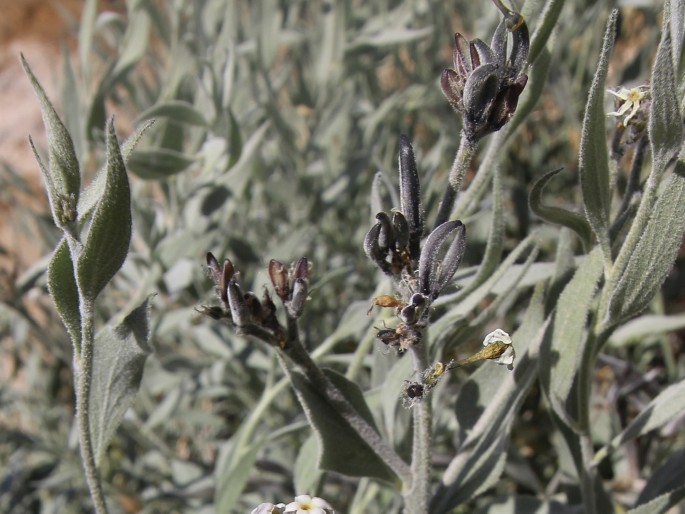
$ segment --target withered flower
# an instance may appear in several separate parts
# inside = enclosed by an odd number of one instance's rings
[[[504,15],[493,36],[490,47],[480,39],[469,41],[460,33],[455,33],[455,47],[453,53],[454,69],[445,69],[441,76],[441,89],[453,107],[463,115],[463,127],[465,137],[473,142],[492,132],[498,131],[509,121],[516,109],[519,97],[527,82],[528,77],[522,71],[528,57],[529,45],[529,34],[527,26],[521,15],[506,8],[497,0],[495,2]],[[511,32],[513,42],[511,52],[507,58],[507,32]]]

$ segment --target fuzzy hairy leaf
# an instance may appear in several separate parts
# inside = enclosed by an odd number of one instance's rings
[[[90,393],[90,407],[89,418],[95,456],[97,461],[101,458],[107,445],[136,394],[142,378],[145,361],[152,349],[148,342],[149,334],[149,296],[144,302],[125,317],[121,323],[116,326],[106,326],[96,335],[93,347],[93,371]]]
[[[41,164],[40,168],[47,188],[54,220],[59,227],[63,225],[62,216],[58,211],[60,203],[66,198],[72,196],[75,203],[78,199],[80,188],[80,169],[71,137],[67,129],[55,110],[42,87],[33,73],[26,59],[21,55],[21,63],[40,102],[42,115],[47,134],[48,150],[48,169]]]
[[[89,218],[95,208],[99,203],[105,191],[107,179],[107,162],[93,179],[87,186],[79,198],[78,207],[79,216],[81,221]],[[131,154],[136,146],[140,141],[144,133],[154,124],[154,120],[150,120],[138,126],[134,131],[121,145],[121,154],[125,164],[128,164]]]
[[[68,331],[76,351],[80,353],[81,337],[81,320],[78,291],[74,274],[74,267],[66,238],[62,238],[50,260],[47,271],[48,287],[56,308]]]
[[[85,300],[92,302],[121,267],[128,252],[132,229],[130,189],[126,170],[117,140],[112,119],[107,126],[107,151],[106,184],[104,192],[93,215],[92,221],[76,266],[78,284],[82,295]]]
[[[666,179],[661,193],[658,197],[647,223],[635,246],[630,253],[624,270],[616,270],[606,286],[610,292],[603,321],[604,325],[612,325],[639,313],[646,307],[658,291],[672,267],[680,247],[685,229],[685,155],[681,155],[673,173]]]
[[[583,414],[587,406],[574,404],[574,400],[587,401],[587,398],[579,398],[575,393],[583,355],[588,350],[587,345],[586,324],[598,282],[603,274],[603,263],[601,251],[597,246],[578,269],[559,297],[552,329],[543,343],[540,353],[540,374],[543,387],[554,410],[560,418],[573,427],[583,420]]]
[[[648,125],[650,141],[652,148],[652,173],[656,174],[657,184],[660,177],[665,171],[668,164],[677,154],[683,142],[683,126],[678,100],[676,96],[677,88],[673,66],[671,37],[668,23],[664,23],[664,28],[652,72],[651,89],[652,100]]]
[[[292,384],[309,422],[319,440],[321,451],[319,468],[353,476],[362,476],[373,477],[394,483],[395,475],[348,424],[342,417],[311,385],[304,375],[296,371],[292,371]],[[341,375],[329,369],[323,370],[330,380],[334,383],[362,417],[375,429],[373,417],[358,386]]]
[[[584,248],[590,249],[592,241],[592,230],[586,219],[582,216],[576,213],[558,207],[545,205],[542,201],[542,195],[547,182],[564,168],[560,168],[547,173],[534,184],[531,190],[529,198],[529,204],[532,211],[541,218],[548,222],[561,225],[569,228],[575,232],[581,240]]]
[[[607,23],[601,53],[586,105],[580,144],[579,167],[581,187],[586,217],[600,244],[607,260],[611,261],[611,253],[609,237],[609,217],[611,198],[609,168],[605,125],[604,98],[605,82],[615,39],[618,10],[612,10]]]

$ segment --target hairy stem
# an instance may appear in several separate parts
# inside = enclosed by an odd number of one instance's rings
[[[439,207],[435,225],[436,227],[449,220],[453,210],[465,174],[469,167],[476,150],[476,143],[471,141],[465,137],[462,130],[460,145],[451,168],[448,180],[448,184]]]
[[[75,351],[74,360],[74,366],[77,378],[76,391],[76,415],[80,446],[80,451],[87,483],[94,506],[97,514],[104,514],[108,512],[96,463],[92,440],[89,420],[90,408],[90,390],[92,378],[94,334],[94,316],[91,302],[85,301],[81,298],[80,306],[81,316],[81,338],[80,353]]]
[[[412,487],[405,494],[405,501],[408,513],[415,514],[427,514],[430,488],[430,458],[432,419],[431,399],[426,399],[413,406],[414,431],[411,470],[413,477]],[[411,346],[411,352],[416,370],[427,369],[427,362],[425,344]]]

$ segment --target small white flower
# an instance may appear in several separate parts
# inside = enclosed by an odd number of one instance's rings
[[[483,341],[483,346],[487,347],[496,343],[502,343],[507,346],[493,361],[499,364],[506,365],[509,369],[513,369],[513,364],[515,357],[515,353],[510,335],[501,329],[497,329],[485,337]]]
[[[285,504],[281,503],[275,505],[271,503],[262,503],[253,510],[250,514],[283,514],[285,506]]]
[[[295,501],[288,504],[285,508],[285,513],[302,514],[331,514],[334,512],[331,506],[324,500],[317,497],[311,497],[308,495],[300,495],[295,497]]]
[[[649,92],[646,85],[643,85],[630,89],[622,87],[617,91],[609,89],[606,91],[622,101],[618,106],[617,110],[606,115],[610,116],[621,117],[630,111],[623,121],[623,125],[627,126],[630,121],[637,113],[640,107],[641,101],[649,95]]]

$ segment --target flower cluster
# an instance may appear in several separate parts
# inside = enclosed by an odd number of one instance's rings
[[[453,53],[454,69],[444,69],[441,78],[441,89],[453,107],[463,115],[464,137],[473,142],[492,132],[497,131],[505,125],[516,109],[519,97],[527,82],[528,76],[522,72],[527,60],[529,48],[529,31],[522,16],[504,7],[500,2],[496,2],[504,15],[493,36],[490,47],[480,39],[469,41],[459,33],[455,33],[455,47]],[[513,42],[511,52],[507,58],[507,32],[511,32]]]
[[[262,503],[253,510],[250,514],[335,514],[335,512],[328,502],[320,498],[307,495],[298,495],[294,501],[286,505],[282,503],[277,504],[267,503]]]
[[[237,273],[231,261],[226,258],[221,265],[211,251],[207,256],[208,274],[214,283],[217,296],[222,301],[222,306],[202,307],[201,312],[215,319],[225,320],[244,332],[278,344],[282,349],[285,344],[285,333],[276,315],[276,307],[269,292],[265,290],[261,300],[251,291],[243,292],[237,280]],[[308,279],[310,268],[308,260],[302,257],[288,269],[279,261],[271,260],[268,267],[269,275],[276,294],[283,304],[289,319],[296,319],[301,316],[308,293]]]
[[[400,291],[401,299],[383,295],[374,299],[374,304],[384,307],[394,307],[399,323],[395,328],[378,330],[377,336],[384,344],[402,351],[420,342],[428,316],[430,305],[451,280],[461,261],[465,248],[465,226],[459,221],[448,221],[435,228],[421,246],[421,240],[424,230],[423,211],[420,196],[420,188],[413,150],[406,136],[402,135],[400,139],[399,171],[400,175],[400,210],[394,212],[392,218],[382,211],[376,215],[376,222],[365,237],[364,249],[369,259],[394,280]]]

